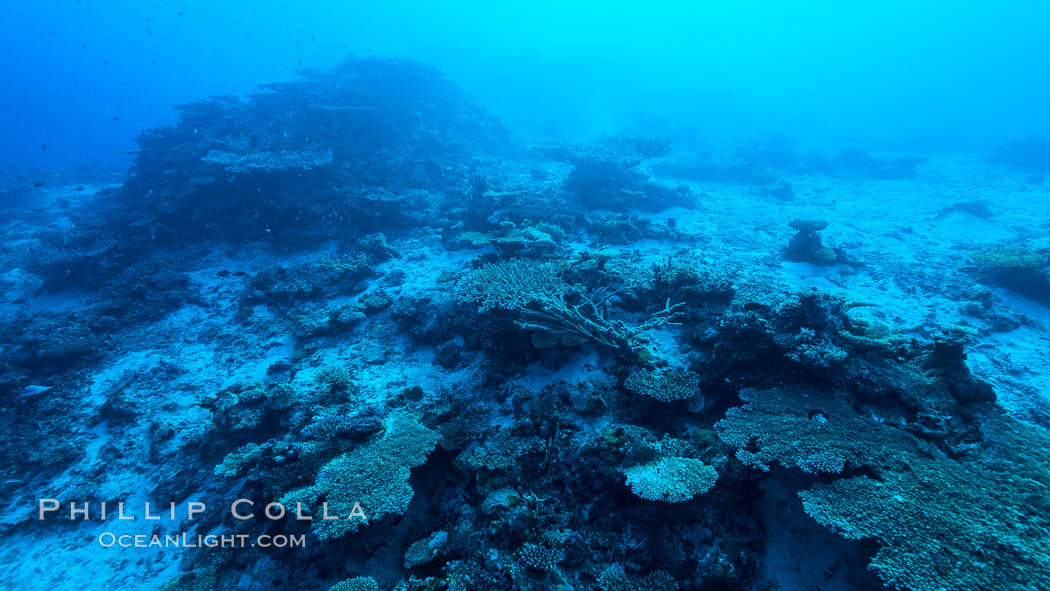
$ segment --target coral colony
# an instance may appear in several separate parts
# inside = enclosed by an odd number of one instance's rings
[[[181,105],[176,124],[143,132],[131,174],[78,191],[53,181],[23,197],[38,207],[3,225],[6,298],[0,334],[4,490],[3,553],[20,552],[0,581],[64,588],[60,573],[30,567],[46,554],[105,576],[100,588],[174,591],[240,589],[363,591],[857,589],[1032,591],[1050,586],[1050,416],[1034,395],[1046,367],[1019,368],[1047,351],[1050,308],[1046,198],[1017,196],[1018,209],[1043,218],[994,241],[941,239],[957,220],[994,220],[1009,208],[935,189],[948,170],[977,185],[989,177],[1017,192],[1032,169],[1031,146],[1005,147],[992,164],[846,151],[818,157],[777,135],[706,155],[664,138],[611,136],[584,141],[523,137],[477,106],[448,77],[409,60],[354,59],[297,80],[267,85],[246,98],[216,97]]]

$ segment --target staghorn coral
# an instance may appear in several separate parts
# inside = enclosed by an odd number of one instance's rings
[[[662,501],[674,503],[687,501],[698,495],[704,494],[713,487],[718,477],[714,468],[697,459],[681,457],[664,457],[650,463],[629,467],[622,470],[628,485],[633,493],[639,497],[651,501]]]
[[[646,333],[650,330],[672,322],[677,314],[674,310],[680,305],[667,302],[664,309],[654,314],[641,324],[632,326],[620,321],[605,318],[605,311],[562,278],[560,269],[555,263],[518,259],[488,264],[474,271],[459,285],[458,296],[463,300],[477,303],[481,311],[502,309],[517,312],[521,319],[514,322],[521,328],[549,333],[561,337],[572,336],[626,352],[636,351],[643,346]],[[576,299],[580,303],[570,303],[570,299]]]
[[[413,497],[413,490],[408,481],[411,469],[424,463],[440,438],[439,434],[421,425],[413,415],[397,410],[384,421],[385,433],[369,443],[331,461],[319,471],[314,485],[285,494],[281,502],[292,507],[297,501],[314,508],[314,514],[320,514],[320,500],[324,498],[329,508],[329,514],[342,516],[337,520],[313,520],[313,532],[322,540],[332,539],[356,531],[361,522],[358,518],[347,519],[355,503],[360,503],[369,520],[377,519],[389,514],[402,514]]]

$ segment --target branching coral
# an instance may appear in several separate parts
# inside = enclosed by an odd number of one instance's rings
[[[655,570],[643,577],[636,577],[628,575],[623,567],[617,563],[604,569],[596,578],[600,591],[677,591],[679,586],[672,576],[665,571]]]
[[[525,566],[535,571],[542,572],[554,570],[562,555],[559,549],[549,547],[541,544],[529,542],[524,544],[516,554],[517,559]]]
[[[605,310],[562,278],[561,269],[554,263],[520,259],[490,263],[474,271],[460,284],[458,294],[461,299],[477,303],[482,311],[501,309],[516,312],[520,318],[514,322],[521,328],[549,333],[560,337],[571,336],[627,352],[636,351],[643,346],[648,331],[673,322],[680,304],[671,305],[668,300],[664,308],[639,325],[629,325],[621,321],[606,318]]]

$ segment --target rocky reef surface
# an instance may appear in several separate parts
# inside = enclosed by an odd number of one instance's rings
[[[0,517],[0,583],[19,589],[541,590],[1029,590],[1050,587],[1050,189],[1027,170],[976,155],[806,154],[778,136],[719,151],[635,136],[581,141],[521,137],[489,115],[440,73],[412,62],[354,58],[335,69],[264,87],[246,99],[216,97],[183,106],[177,126],[143,132],[135,165],[125,179],[4,174],[0,224],[0,465],[4,507]],[[232,547],[103,547],[106,536],[241,535],[302,542]],[[130,507],[136,521],[99,518],[100,503]],[[68,520],[70,502],[90,502],[91,518]],[[56,499],[63,508],[40,520],[38,499]],[[164,515],[147,522],[147,501]],[[189,519],[194,502],[209,508]]]

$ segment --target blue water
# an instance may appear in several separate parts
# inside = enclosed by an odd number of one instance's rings
[[[8,3],[0,14],[0,508],[0,589],[442,591],[535,590],[1028,591],[1050,588],[1050,76],[1049,8],[1040,2],[581,2],[475,3],[82,2]]]
[[[856,145],[885,150],[926,149],[944,151],[980,148],[1033,133],[1050,133],[1050,67],[1045,23],[1050,19],[1045,3],[1023,0],[960,5],[952,2],[786,2],[753,1],[729,3],[530,2],[495,5],[477,2],[299,3],[131,2],[10,3],[4,10],[0,48],[3,61],[0,161],[28,165],[62,165],[87,162],[128,162],[112,154],[134,148],[133,139],[140,130],[174,121],[171,105],[214,94],[247,93],[256,85],[293,76],[301,68],[328,68],[350,53],[420,59],[442,68],[485,105],[519,127],[545,134],[611,132],[637,127],[656,127],[663,133],[687,128],[704,138],[735,139],[773,130],[823,146]]]

